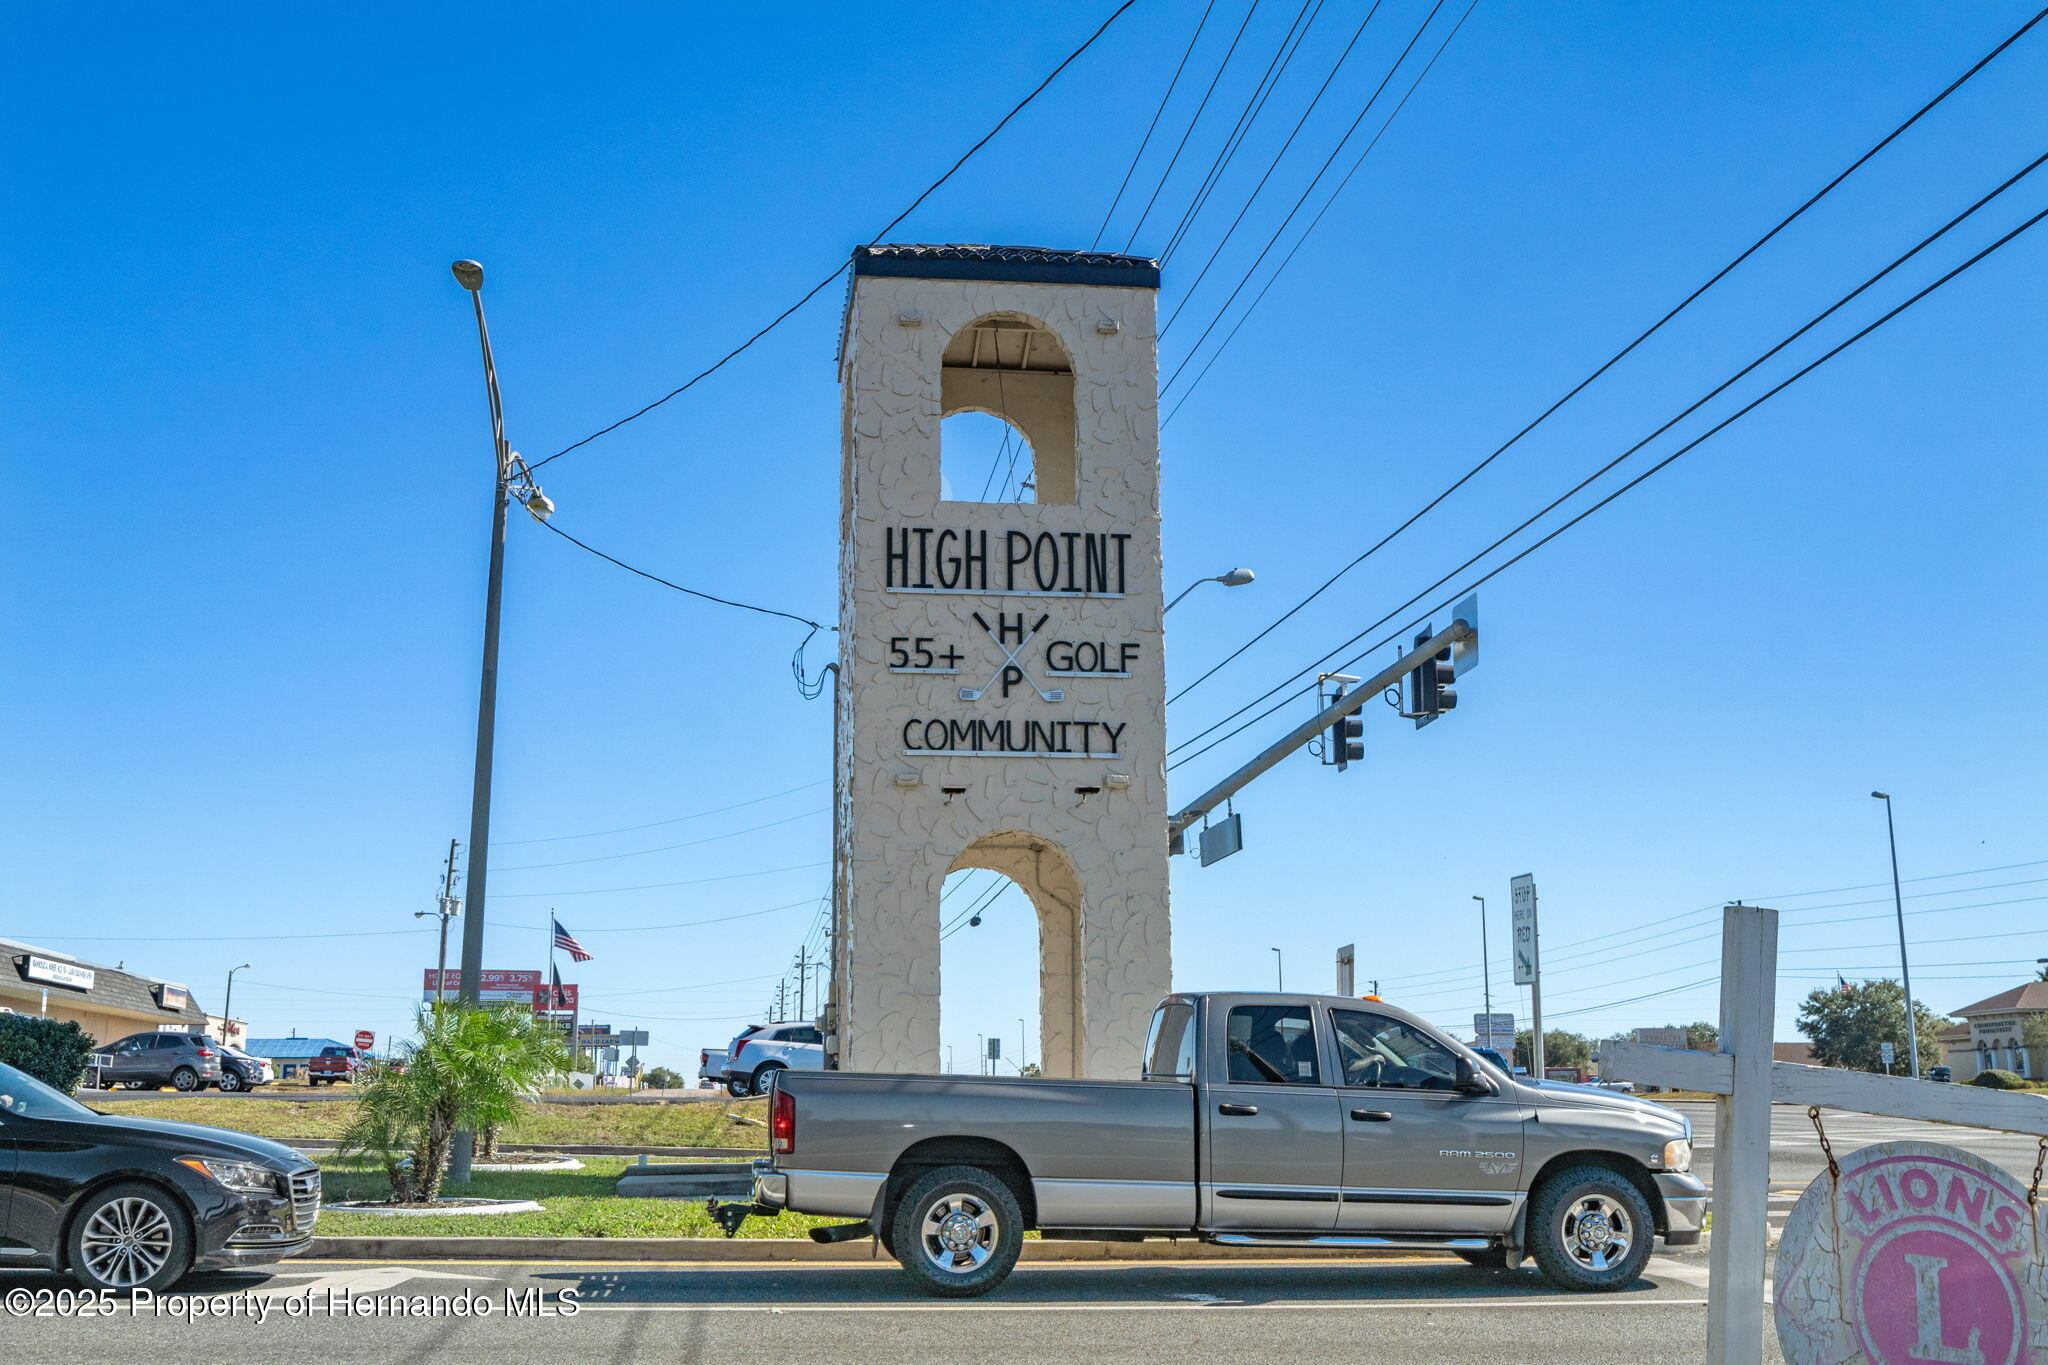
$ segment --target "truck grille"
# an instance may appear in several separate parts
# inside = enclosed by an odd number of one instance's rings
[[[317,1222],[321,1199],[321,1177],[318,1169],[293,1173],[288,1177],[291,1202],[291,1227],[296,1234],[309,1235]]]

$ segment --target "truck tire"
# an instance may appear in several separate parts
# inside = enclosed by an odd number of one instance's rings
[[[914,1181],[892,1210],[890,1243],[905,1273],[929,1294],[945,1297],[974,1297],[988,1292],[1010,1275],[1021,1253],[1024,1229],[1020,1206],[1005,1181],[975,1166],[957,1165],[933,1169]]]
[[[1528,1223],[1528,1247],[1543,1275],[1559,1288],[1584,1292],[1615,1291],[1637,1280],[1651,1253],[1655,1233],[1653,1214],[1645,1197],[1628,1178],[1606,1167],[1589,1165],[1566,1169],[1547,1178],[1534,1197]]]
[[[776,1075],[786,1067],[779,1063],[767,1063],[753,1073],[749,1093],[756,1097],[766,1096],[774,1084]]]

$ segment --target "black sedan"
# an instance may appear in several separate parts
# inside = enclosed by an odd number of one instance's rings
[[[0,1064],[0,1267],[62,1269],[91,1290],[163,1290],[192,1270],[261,1266],[308,1248],[320,1205],[320,1171],[303,1155],[278,1143],[218,1128],[97,1113],[7,1064]]]

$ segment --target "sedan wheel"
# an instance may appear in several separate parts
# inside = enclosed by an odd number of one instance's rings
[[[219,1082],[219,1089],[224,1092],[231,1093],[239,1091],[245,1088],[240,1076],[231,1070],[223,1070]]]
[[[113,1187],[91,1198],[75,1217],[69,1239],[67,1265],[72,1275],[92,1290],[163,1290],[184,1276],[192,1260],[191,1236],[183,1214],[168,1195],[150,1185],[130,1184]]]

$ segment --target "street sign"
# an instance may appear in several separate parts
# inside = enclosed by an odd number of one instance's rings
[[[1199,840],[1199,861],[1201,866],[1208,866],[1242,850],[1241,816],[1233,812],[1223,820],[1203,827]]]
[[[1839,1179],[1823,1172],[1806,1188],[1785,1227],[1776,1259],[1776,1332],[1789,1365],[1878,1365],[1882,1362],[2011,1362],[2038,1358],[2027,1325],[2048,1322],[2048,1285],[2030,1260],[2035,1236],[2025,1187],[2007,1171],[1962,1149],[1934,1143],[1896,1142],[1866,1146],[1841,1158]]]
[[[639,1048],[649,1046],[649,1032],[640,1030],[619,1030],[616,1034],[619,1046],[630,1048]]]
[[[354,1045],[357,1050],[367,1052],[373,1049],[375,1044],[375,1033],[368,1030],[359,1030],[354,1036]]]
[[[1884,1066],[1889,1068],[1894,1064],[1896,1057],[1895,1043],[1888,1041],[1880,1042],[1880,1051],[1881,1061]]]
[[[997,1036],[990,1036],[987,1040],[987,1057],[991,1060],[1001,1059],[1001,1038]]]
[[[1511,922],[1513,934],[1514,982],[1517,986],[1535,983],[1538,973],[1537,904],[1533,875],[1524,873],[1511,879]]]

